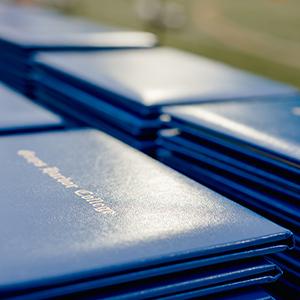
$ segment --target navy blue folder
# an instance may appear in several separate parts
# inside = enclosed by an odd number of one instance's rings
[[[224,144],[229,143],[234,144],[239,151],[246,154],[251,153],[267,163],[273,163],[274,167],[278,166],[284,171],[293,173],[297,177],[300,173],[298,166],[300,160],[299,143],[300,139],[300,135],[299,131],[294,129],[299,127],[300,121],[299,115],[300,97],[295,95],[295,97],[279,98],[271,98],[270,101],[260,101],[259,99],[251,102],[228,102],[226,103],[196,106],[177,107],[166,109],[164,113],[169,113],[174,119],[179,121],[190,128],[190,132],[197,135],[208,134],[217,139],[221,137]]]
[[[68,126],[67,122],[57,115],[33,103],[28,99],[3,85],[4,84],[0,84],[0,135],[7,134],[25,132],[30,132],[35,131],[64,128],[64,127]]]
[[[210,266],[217,268],[230,261],[235,261],[231,268],[242,266],[242,258],[250,266],[253,257],[281,251],[293,246],[293,238],[291,232],[246,209],[112,138],[94,130],[75,130],[27,136],[5,137],[0,140],[1,169],[0,174],[2,179],[1,194],[0,227],[6,229],[0,237],[0,254],[1,268],[6,271],[0,273],[0,290],[3,295],[14,293],[22,294],[66,286],[75,286],[79,283],[88,284],[97,280],[97,288],[126,283],[186,271],[193,272],[199,269],[203,272]],[[246,279],[255,284],[260,277],[250,277]],[[213,292],[228,288],[215,285]]]
[[[232,98],[244,99],[254,95],[259,95],[263,97],[267,95],[292,94],[296,93],[296,89],[289,86],[246,73],[205,58],[168,48],[154,48],[150,49],[144,49],[117,51],[103,51],[90,53],[43,53],[34,60],[35,95],[39,100],[49,102],[57,102],[53,105],[64,107],[70,106],[79,108],[90,126],[89,117],[114,128],[114,136],[126,142],[133,140],[130,144],[141,143],[141,138],[149,144],[153,142],[161,125],[159,118],[161,107],[177,104],[199,103]],[[103,125],[97,127],[111,134]]]
[[[156,37],[152,34],[144,32],[135,32],[112,27],[94,24],[80,19],[68,17],[53,13],[47,13],[22,10],[23,9],[0,9],[0,79],[15,88],[19,91],[32,97],[33,83],[31,79],[32,71],[31,64],[31,60],[36,52],[41,51],[86,51],[118,49],[146,48],[155,46],[158,43]]]
[[[39,63],[63,75],[65,80],[81,82],[81,87],[101,96],[105,96],[117,104],[140,114],[148,114],[166,105],[195,103],[236,98],[249,98],[255,96],[283,95],[295,93],[296,89],[290,86],[254,75],[248,73],[205,58],[170,48],[163,47],[143,50],[105,52],[68,55],[43,55],[38,59]]]

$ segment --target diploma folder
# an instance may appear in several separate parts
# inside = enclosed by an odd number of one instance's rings
[[[299,146],[300,136],[299,132],[293,129],[298,128],[300,120],[299,117],[300,96],[293,97],[277,97],[271,98],[267,101],[263,101],[259,98],[246,102],[238,102],[234,101],[216,104],[197,106],[175,107],[167,109],[165,112],[170,114],[185,124],[198,129],[200,135],[201,133],[201,128],[209,132],[215,133],[219,138],[220,134],[226,140],[239,142],[238,146],[248,146],[252,149],[256,149],[263,153],[269,154],[271,160],[272,158],[282,160],[281,164],[283,167],[286,160],[286,168],[290,167],[292,170],[292,163],[299,164],[300,160]],[[248,147],[245,147],[246,152]]]
[[[267,96],[288,95],[296,93],[297,89],[293,87],[239,70],[215,61],[179,50],[163,47],[122,51],[107,51],[84,53],[62,54],[41,54],[36,61],[49,72],[54,72],[62,79],[73,83],[76,81],[82,88],[95,94],[104,96],[117,104],[142,115],[148,115],[165,106],[179,104],[187,104],[220,100],[238,99]]]
[[[29,136],[5,137],[0,140],[0,150],[2,169],[0,224],[5,229],[0,237],[1,248],[0,253],[2,271],[0,277],[0,292],[6,296],[23,295],[64,286],[75,285],[79,282],[91,283],[98,279],[97,288],[106,288],[111,285],[126,284],[130,285],[138,281],[188,271],[191,275],[198,270],[205,273],[207,267],[219,268],[231,261],[235,268],[250,266],[253,258],[282,251],[293,246],[293,237],[291,232],[277,225],[142,154],[120,142],[98,131],[85,129],[48,133]]]
[[[173,49],[161,47],[147,49],[136,49],[117,51],[95,51],[86,53],[43,53],[37,56],[34,61],[35,94],[37,99],[50,103],[54,106],[76,106],[86,118],[88,125],[92,125],[88,117],[115,129],[114,137],[120,138],[125,135],[127,137],[121,139],[126,142],[132,138],[135,142],[129,144],[141,143],[141,138],[149,143],[154,142],[158,130],[161,126],[160,117],[162,107],[178,104],[198,103],[227,100],[232,98],[241,99],[247,99],[252,96],[261,96],[295,94],[297,90],[290,86],[276,82],[247,73],[208,59]],[[96,126],[109,133],[104,126]]]
[[[33,93],[32,68],[31,61],[37,52],[51,52],[55,51],[68,52],[82,52],[99,50],[124,49],[132,49],[153,47],[157,44],[157,40],[154,34],[143,32],[138,32],[121,30],[116,28],[107,28],[105,27],[98,31],[90,25],[78,20],[70,22],[59,17],[56,21],[53,15],[51,18],[27,18],[24,27],[19,23],[20,28],[17,26],[1,26],[0,31],[0,62],[1,80],[15,88],[19,91],[32,97]],[[37,26],[28,26],[28,22],[36,22]]]

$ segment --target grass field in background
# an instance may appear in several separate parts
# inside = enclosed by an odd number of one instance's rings
[[[182,5],[186,16],[186,22],[180,30],[174,31],[155,28],[144,23],[136,15],[136,0],[71,0],[63,1],[66,5],[59,5],[66,13],[80,15],[98,22],[136,29],[141,29],[153,31],[160,36],[163,45],[168,45],[184,49],[210,57],[250,71],[293,84],[300,88],[300,0],[253,0],[249,1],[231,0],[181,0],[175,1]]]

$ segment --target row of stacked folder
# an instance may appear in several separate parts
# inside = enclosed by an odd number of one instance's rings
[[[94,24],[40,9],[0,5],[0,78],[5,84],[0,84],[0,175],[1,181],[0,228],[0,298],[15,299],[47,299],[69,297],[73,299],[196,299],[298,299],[300,294],[299,225],[300,156],[299,148],[300,98],[297,88],[242,71],[209,59],[174,49],[157,46],[157,38],[150,33],[128,31]]]
[[[156,44],[157,41],[154,35],[147,33],[132,32],[111,27],[96,25],[76,18],[66,17],[43,10],[33,9],[24,9],[5,6],[0,7],[0,44],[1,48],[0,59],[0,79],[12,86],[22,93],[32,96],[33,83],[32,80],[32,65],[31,61],[37,52],[41,51],[50,52],[60,51],[65,52],[69,52],[78,51],[82,52],[114,48],[131,48],[150,47]]]

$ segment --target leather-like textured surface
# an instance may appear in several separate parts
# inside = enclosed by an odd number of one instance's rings
[[[132,101],[148,107],[155,106],[170,105],[178,103],[197,103],[212,100],[220,100],[236,98],[247,98],[253,96],[262,96],[295,93],[295,89],[287,85],[263,78],[202,57],[176,50],[162,47],[153,49],[128,51],[122,53],[118,51],[68,55],[61,54],[57,55],[41,55],[38,61],[79,79],[100,89],[104,92],[109,93],[121,101]]]
[[[167,108],[165,112],[188,124],[213,131],[222,134],[226,137],[252,145],[254,147],[285,157],[290,160],[300,162],[300,132],[298,129],[300,126],[300,97],[290,97],[292,98],[274,99],[270,99],[270,101],[232,102],[191,106]]]
[[[0,190],[1,199],[0,226],[3,231],[0,238],[0,262],[2,271],[0,275],[1,288],[20,287],[25,284],[48,282],[89,276],[113,274],[118,270],[128,271],[135,267],[154,266],[163,262],[173,262],[179,259],[223,255],[227,250],[242,251],[243,248],[256,245],[258,248],[270,243],[285,244],[291,236],[290,232],[187,178],[108,136],[93,130],[78,130],[17,137],[5,137],[0,140],[1,169],[0,174],[2,180]]]
[[[26,129],[30,130],[42,128],[61,127],[64,125],[64,121],[58,116],[36,105],[26,98],[1,84],[0,85],[0,108],[1,106],[0,115],[0,134],[5,132],[26,131]]]

